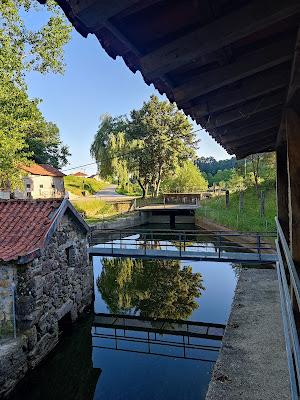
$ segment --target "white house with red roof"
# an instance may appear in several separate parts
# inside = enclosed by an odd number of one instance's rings
[[[60,171],[52,166],[47,164],[33,164],[29,166],[22,166],[22,171],[26,174],[23,179],[24,185],[24,190],[19,190],[14,192],[14,198],[22,199],[27,198],[33,199],[44,198],[64,198],[65,195],[64,178],[65,175]]]
[[[0,189],[0,199],[7,200],[11,198],[20,199],[29,199],[52,198],[64,198],[65,196],[64,178],[65,174],[64,174],[53,166],[46,164],[38,164],[34,163],[28,166],[24,165],[20,168],[23,174],[23,188],[20,188],[12,192],[8,189]]]

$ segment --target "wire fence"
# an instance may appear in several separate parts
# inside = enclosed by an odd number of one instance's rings
[[[16,323],[15,300],[15,289],[12,285],[11,287],[0,287],[0,343],[2,343],[17,337],[16,336]]]

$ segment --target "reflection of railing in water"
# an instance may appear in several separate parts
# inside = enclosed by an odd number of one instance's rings
[[[122,315],[96,314],[94,320],[92,333],[93,339],[93,347],[98,348],[132,352],[137,353],[148,354],[210,362],[215,362],[215,359],[211,359],[213,355],[217,356],[222,338],[224,333],[225,325],[188,321],[162,320],[145,319],[141,317]],[[205,341],[217,341],[219,345],[210,345]],[[130,343],[132,347],[121,348],[123,343],[127,344]],[[159,353],[158,348],[164,350]],[[109,343],[105,346],[104,341]],[[140,338],[138,335],[145,335]]]
[[[251,233],[231,232],[173,231],[167,230],[141,231],[137,230],[133,231],[125,230],[123,231],[102,231],[102,241],[94,232],[90,242],[90,254],[97,255],[104,255],[127,256],[131,257],[138,256],[177,258],[206,259],[226,259],[230,261],[245,262],[272,262],[276,261],[275,251],[268,241],[274,238],[275,233]],[[234,239],[238,241],[238,244],[234,243]]]

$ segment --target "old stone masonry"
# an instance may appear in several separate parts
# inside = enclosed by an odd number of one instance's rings
[[[51,238],[45,246],[40,248],[29,262],[20,263],[20,259],[0,262],[0,316],[0,324],[4,325],[4,318],[7,326],[6,335],[3,328],[0,342],[0,397],[9,392],[30,368],[34,368],[57,344],[60,330],[67,324],[75,321],[80,313],[91,304],[93,293],[93,275],[87,252],[88,243],[87,238],[87,230],[74,212],[72,208],[65,207],[58,220],[57,216],[54,216],[55,226],[50,225],[51,233]],[[17,335],[13,339],[13,317],[15,307]],[[8,292],[14,287],[14,304],[13,297]]]

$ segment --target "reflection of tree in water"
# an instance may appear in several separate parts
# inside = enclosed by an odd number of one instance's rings
[[[193,273],[191,266],[185,266],[181,268],[179,260],[145,260],[125,258],[104,258],[102,261],[103,268],[100,276],[97,280],[97,286],[111,313],[124,313],[130,311],[145,317],[173,319],[187,319],[198,306],[195,298],[200,297],[204,287],[202,283],[202,277],[200,273]]]

